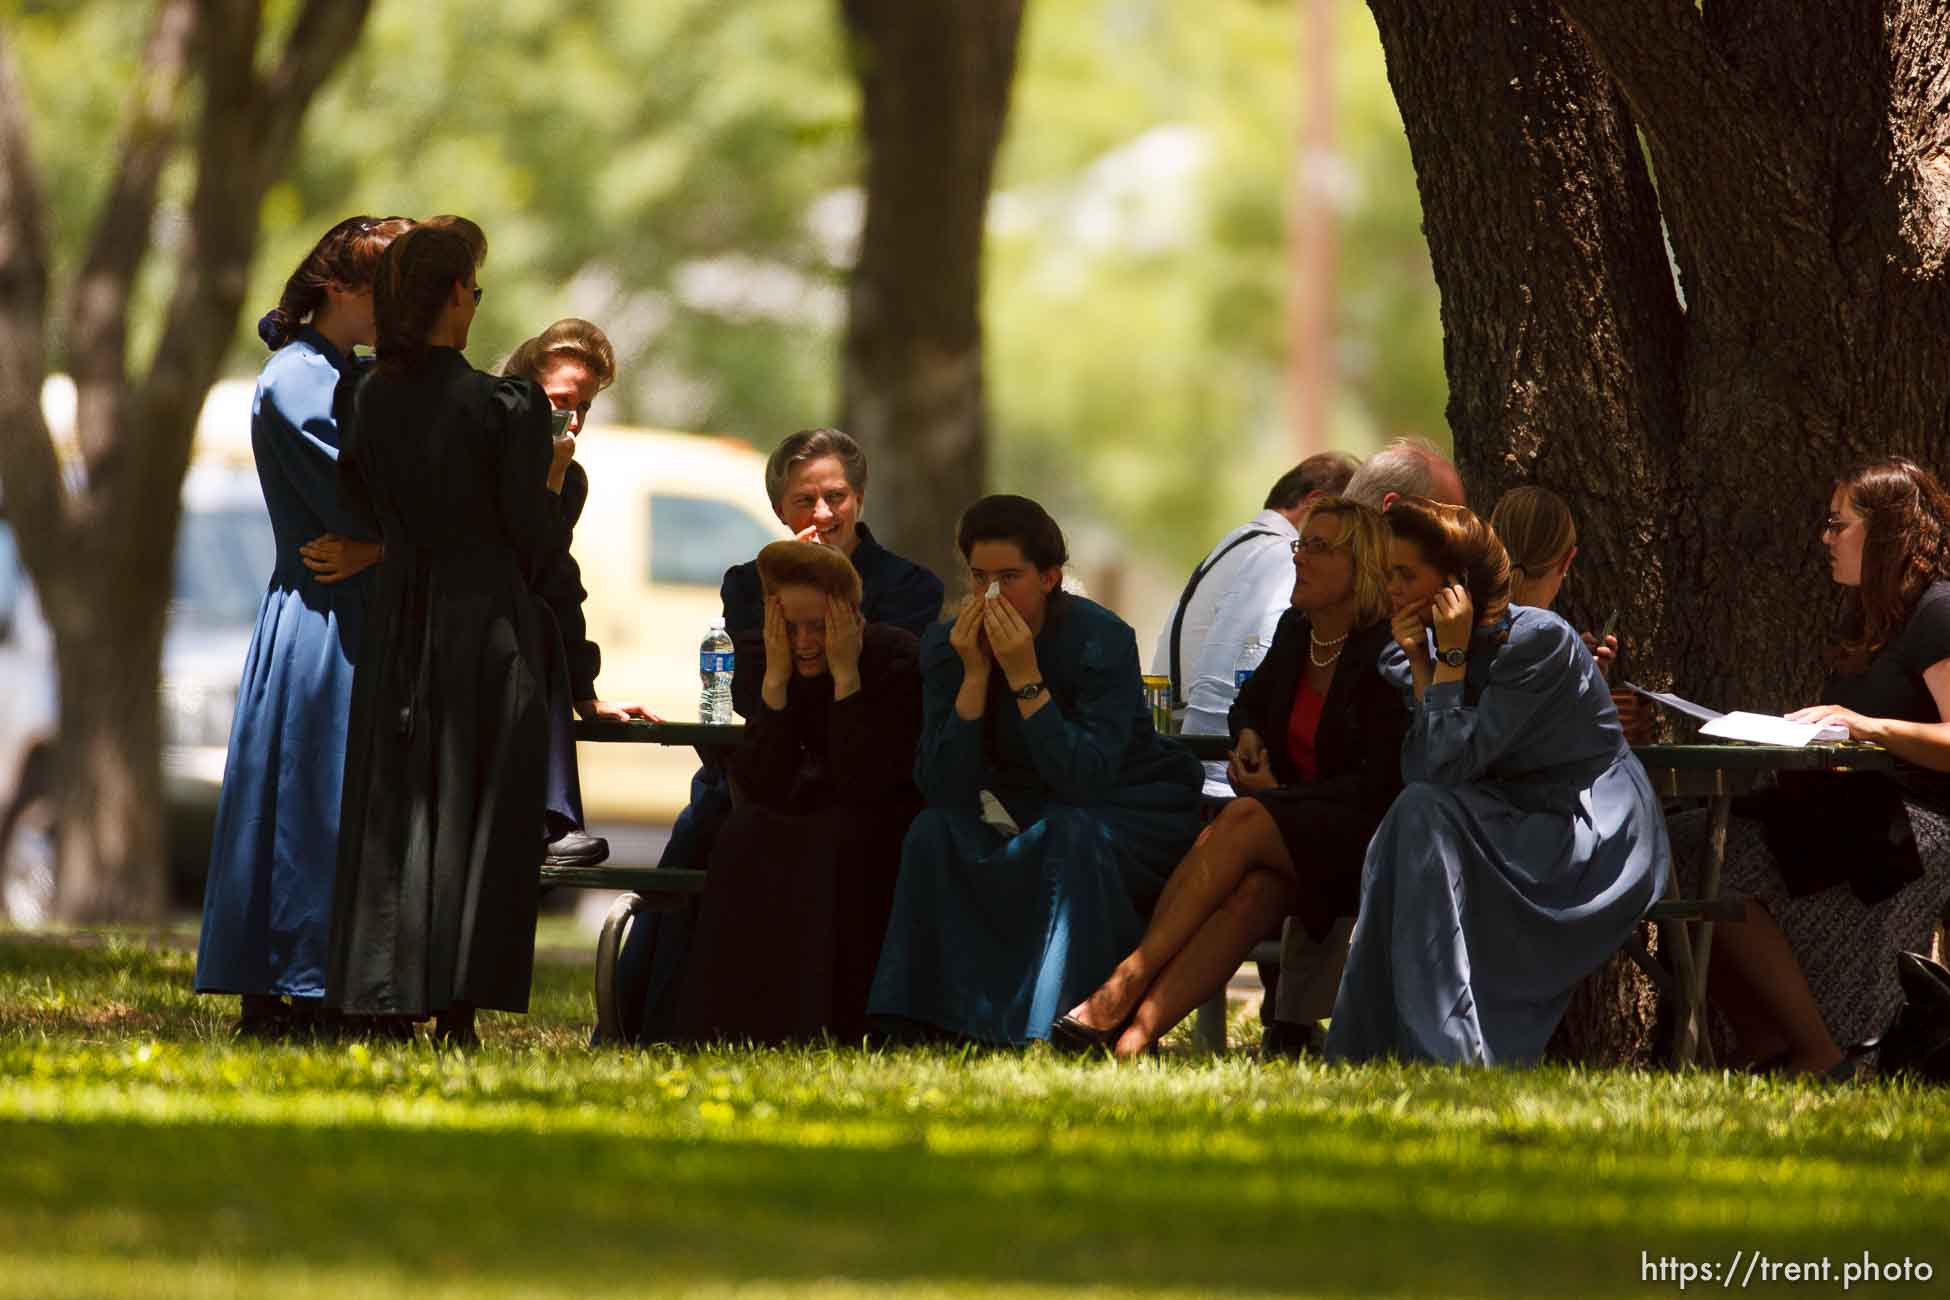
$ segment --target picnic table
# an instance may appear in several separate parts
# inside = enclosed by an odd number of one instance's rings
[[[1708,835],[1697,898],[1679,897],[1676,872],[1667,898],[1653,907],[1646,918],[1660,926],[1662,949],[1670,955],[1670,974],[1635,940],[1627,949],[1676,1009],[1672,1062],[1678,1068],[1713,1060],[1705,1032],[1705,998],[1715,923],[1738,922],[1745,914],[1745,901],[1718,897],[1732,799],[1771,780],[1781,771],[1891,770],[1894,759],[1880,747],[1851,744],[1796,747],[1737,744],[1656,744],[1634,748],[1658,793],[1667,798],[1704,798],[1708,811]],[[625,891],[611,908],[598,941],[595,983],[599,1032],[613,1042],[619,1029],[615,981],[616,960],[629,925],[645,911],[678,909],[703,890],[705,871],[688,868],[606,864],[595,866],[542,868],[542,887],[589,888]],[[735,748],[744,733],[743,724],[577,720],[574,735],[579,742],[656,744],[694,748],[707,763]],[[1214,1051],[1224,1046],[1224,990],[1196,1012],[1194,1042]],[[1230,742],[1227,736],[1180,735],[1175,738],[1202,760],[1224,761]],[[1254,950],[1254,958],[1276,960],[1280,944],[1271,941]]]

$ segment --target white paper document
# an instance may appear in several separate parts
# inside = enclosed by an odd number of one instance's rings
[[[1702,736],[1764,744],[1800,747],[1810,744],[1848,741],[1849,735],[1846,727],[1836,723],[1821,724],[1797,723],[1778,716],[1737,711],[1724,714],[1675,695],[1655,691],[1627,682],[1625,688],[1705,724],[1699,729]]]
[[[1626,681],[1623,687],[1675,711],[1703,722],[1710,722],[1726,715],[1675,695],[1651,690]]]
[[[1706,723],[1700,730],[1700,735],[1763,744],[1800,747],[1810,744],[1845,741],[1849,739],[1848,729],[1840,724],[1797,723],[1778,716],[1735,711]]]

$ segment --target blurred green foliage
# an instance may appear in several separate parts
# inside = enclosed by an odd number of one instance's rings
[[[234,365],[244,375],[263,357],[253,325],[320,231],[349,212],[471,215],[489,234],[486,295],[471,352],[484,365],[558,315],[588,315],[617,340],[624,372],[603,413],[617,421],[739,432],[765,447],[793,428],[834,419],[846,273],[860,217],[857,93],[831,0],[658,0],[509,0],[490,9],[460,0],[378,0],[362,47],[312,107],[294,171],[271,190]],[[1032,0],[992,216],[985,289],[997,488],[1038,492],[1066,519],[1132,543],[1172,569],[1192,563],[1216,534],[1256,509],[1267,483],[1294,458],[1284,410],[1286,219],[1299,131],[1301,31],[1293,0]],[[1335,441],[1357,453],[1404,429],[1441,435],[1445,395],[1437,303],[1407,149],[1366,10],[1337,9],[1337,155],[1326,181],[1340,219]],[[0,0],[0,16],[26,77],[62,273],[77,263],[113,159],[112,143],[150,8],[123,0]],[[165,247],[179,229],[193,171],[185,158],[167,183],[155,239]],[[140,357],[166,286],[159,258],[146,282],[135,337]]]

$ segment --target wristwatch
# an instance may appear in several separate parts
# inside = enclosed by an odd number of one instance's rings
[[[1453,668],[1461,668],[1466,665],[1468,658],[1468,651],[1464,648],[1443,649],[1439,648],[1435,651],[1435,658],[1442,663]]]
[[[1045,691],[1045,685],[1041,680],[1031,682],[1012,692],[1015,698],[1025,701],[1033,700]]]

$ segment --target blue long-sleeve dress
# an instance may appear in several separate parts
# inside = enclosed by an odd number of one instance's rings
[[[1143,696],[1135,635],[1114,613],[1086,599],[1068,594],[1052,607],[1035,649],[1051,702],[1025,720],[996,670],[983,718],[964,721],[953,708],[964,672],[945,623],[932,626],[922,641],[923,729],[914,772],[928,807],[913,821],[904,843],[895,902],[869,1004],[869,1015],[920,1023],[983,1042],[1018,1043],[1047,1037],[1051,1021],[1088,996],[1136,944],[1164,882],[1197,835],[1202,766],[1187,750],[1155,734]],[[992,791],[1022,831],[1010,839],[982,820],[979,791]]]
[[[259,610],[237,697],[205,891],[195,988],[210,993],[322,997],[331,915],[348,713],[371,572],[337,584],[320,584],[299,559],[299,547],[327,532],[368,539],[371,530],[340,507],[337,490],[338,426],[333,414],[334,392],[353,363],[317,332],[305,326],[265,364],[252,402],[252,446],[276,542],[276,564]]]
[[[1542,609],[1514,605],[1497,625],[1477,630],[1464,682],[1432,685],[1416,705],[1406,657],[1395,647],[1382,669],[1404,692],[1413,716],[1403,749],[1404,788],[1371,840],[1364,864],[1359,913],[1327,1040],[1329,1057],[1356,1060],[1385,1056],[1476,1064],[1520,1063],[1540,1057],[1577,984],[1612,955],[1665,887],[1671,859],[1662,812],[1643,769],[1623,739],[1609,690],[1588,650],[1562,618]]]

